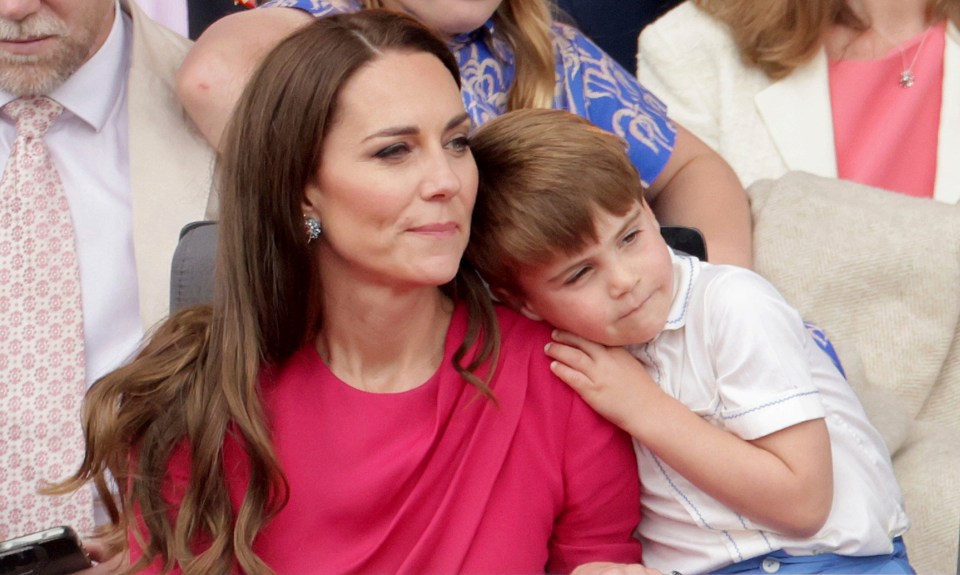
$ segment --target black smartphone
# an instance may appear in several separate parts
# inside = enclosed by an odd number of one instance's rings
[[[92,566],[91,560],[83,548],[80,540],[74,529],[68,526],[59,526],[0,542],[0,575],[66,575]]]

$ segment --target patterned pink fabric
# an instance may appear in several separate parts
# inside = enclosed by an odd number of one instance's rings
[[[66,197],[42,136],[62,111],[62,106],[46,97],[19,98],[3,107],[2,111],[17,122],[17,136],[0,184],[0,539],[69,523],[80,532],[89,532],[93,526],[92,490],[82,489],[70,496],[54,497],[39,495],[36,490],[45,482],[62,479],[79,467],[84,447],[79,415],[84,386],[84,363],[79,275],[72,222]]]

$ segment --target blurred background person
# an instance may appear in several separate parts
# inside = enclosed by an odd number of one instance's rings
[[[672,116],[720,153],[732,166],[746,187],[758,179],[778,177],[788,170],[801,170],[823,176],[843,178],[914,196],[956,203],[960,196],[960,78],[960,0],[772,0],[764,3],[750,0],[688,0],[645,29],[639,39],[638,79],[666,102]]]

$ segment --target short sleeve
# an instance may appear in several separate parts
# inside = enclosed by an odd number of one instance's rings
[[[583,34],[574,28],[559,24],[554,24],[555,45],[562,70],[558,75],[561,82],[557,105],[586,118],[596,125],[614,133],[626,141],[631,159],[640,173],[644,185],[648,185],[657,178],[671,157],[676,137],[676,129],[668,117],[665,105],[655,96],[637,82],[636,78]]]
[[[822,353],[809,335],[800,316],[766,280],[751,271],[736,269],[715,278],[707,287],[706,330],[710,338],[708,349],[714,359],[720,404],[718,415],[726,428],[747,440],[759,438],[802,422],[824,417],[825,413],[818,390],[814,383],[810,360],[810,353]]]

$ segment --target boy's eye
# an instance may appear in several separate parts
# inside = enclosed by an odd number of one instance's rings
[[[564,280],[563,285],[572,285],[576,283],[582,279],[591,269],[588,265],[580,268],[575,271],[569,276]]]
[[[406,143],[397,143],[386,147],[376,152],[374,156],[378,158],[391,158],[398,157],[410,151]]]
[[[623,245],[628,245],[634,242],[638,239],[640,231],[635,229],[629,232],[622,238],[621,243]]]

